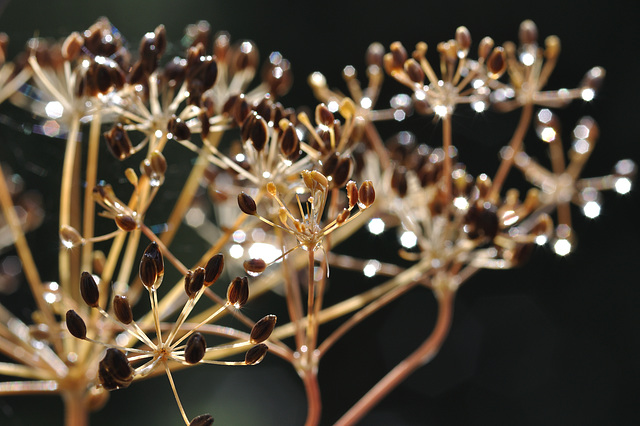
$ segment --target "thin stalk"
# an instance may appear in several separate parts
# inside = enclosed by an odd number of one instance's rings
[[[97,169],[99,149],[101,120],[101,115],[99,111],[93,114],[89,135],[86,171],[86,183],[84,195],[83,220],[83,237],[87,240],[82,248],[82,252],[81,271],[91,271],[91,267],[93,248],[93,243],[91,239],[94,233],[94,218],[95,204],[93,198],[93,190],[95,186],[97,178]]]
[[[522,147],[524,137],[531,121],[533,109],[533,103],[526,103],[523,107],[518,125],[509,143],[508,148],[510,151],[509,155],[503,159],[494,178],[488,198],[489,200],[496,201],[499,196],[501,188],[509,172],[515,161],[515,157]]]
[[[451,159],[449,153],[452,142],[452,123],[450,114],[446,114],[443,118],[443,139],[444,161],[443,165],[444,183],[444,187],[446,204],[448,205],[451,199],[452,188],[451,187],[451,168],[452,170]]]
[[[74,115],[71,120],[71,128],[68,135],[63,163],[63,168],[61,182],[61,187],[59,217],[59,223],[61,227],[71,225],[71,206],[73,179],[74,164],[76,156],[76,151],[80,122],[78,117]],[[59,252],[59,278],[62,290],[68,294],[73,294],[71,287],[70,268],[69,268],[71,257],[70,249],[66,247],[62,246]]]
[[[306,370],[302,376],[303,381],[307,398],[308,409],[307,413],[307,417],[305,422],[305,426],[315,426],[319,424],[321,416],[322,406],[319,386],[316,373]]]
[[[439,306],[439,310],[436,324],[430,336],[408,357],[391,370],[388,374],[373,387],[344,415],[336,422],[335,426],[342,426],[353,425],[363,418],[375,405],[392,391],[416,370],[430,361],[438,352],[448,334],[452,320],[454,292],[446,289],[436,293]]]
[[[87,426],[89,423],[89,414],[86,406],[84,402],[84,395],[82,389],[73,389],[62,393],[65,409],[65,426]]]

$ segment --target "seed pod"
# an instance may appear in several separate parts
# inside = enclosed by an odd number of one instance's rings
[[[61,48],[61,53],[63,58],[67,61],[72,61],[78,57],[82,48],[84,44],[84,38],[77,32],[72,32],[65,40]]]
[[[332,182],[335,187],[341,187],[345,185],[351,176],[353,172],[353,162],[350,156],[348,155],[340,159],[337,164],[335,169],[331,176],[332,176]]]
[[[83,299],[88,306],[97,308],[99,299],[99,292],[98,287],[91,273],[85,271],[81,273],[80,286],[81,295]]]
[[[118,214],[115,218],[116,225],[122,230],[126,232],[130,232],[138,228],[138,224],[134,218],[128,214]]]
[[[279,140],[280,149],[283,155],[288,158],[294,157],[298,154],[300,147],[300,142],[296,131],[293,125],[290,121],[286,120],[280,120],[280,127],[282,131]]]
[[[250,275],[255,277],[261,274],[267,268],[266,262],[262,259],[257,258],[255,259],[251,259],[243,261],[243,266],[246,272]]]
[[[496,208],[493,204],[477,202],[471,206],[465,216],[464,221],[465,225],[464,229],[470,239],[475,240],[475,239],[484,238],[491,240],[497,235],[499,227],[499,221]]]
[[[161,284],[164,273],[164,266],[162,254],[159,249],[157,242],[152,242],[147,246],[140,262],[139,275],[143,284],[149,288],[154,287],[157,289]]]
[[[250,336],[250,343],[255,344],[261,343],[269,338],[275,327],[277,319],[275,315],[271,314],[264,317],[257,322],[252,329]]]
[[[531,20],[525,20],[520,24],[519,31],[519,39],[521,44],[531,44],[536,43],[538,36],[538,32],[536,24]]]
[[[205,267],[205,272],[204,285],[208,287],[212,285],[218,279],[222,272],[224,267],[224,256],[220,253],[211,257],[207,263]]]
[[[390,44],[390,49],[391,57],[393,61],[392,64],[393,68],[398,69],[402,69],[408,57],[407,51],[404,47],[401,42],[397,41]]]
[[[391,187],[396,191],[398,195],[402,198],[407,194],[408,188],[408,184],[406,176],[407,172],[406,168],[402,166],[395,168],[392,174],[391,181]]]
[[[362,183],[358,193],[359,197],[358,196],[359,200],[358,204],[360,209],[365,209],[371,206],[375,200],[375,190],[373,184],[370,180],[367,180]]]
[[[248,300],[249,294],[249,290],[248,281],[247,277],[236,277],[230,284],[227,290],[227,300],[233,305],[237,308],[244,306]]]
[[[210,426],[214,423],[214,418],[209,414],[203,414],[196,417],[190,421],[189,426]]]
[[[199,332],[196,332],[191,335],[187,341],[184,356],[187,363],[191,364],[195,364],[199,362],[204,356],[206,352],[206,341],[203,335]]]
[[[345,208],[341,213],[339,213],[336,219],[336,223],[339,225],[343,224],[349,217],[350,215],[350,210]]]
[[[268,140],[268,126],[264,118],[259,115],[256,115],[253,120],[248,131],[248,136],[252,143],[255,149],[259,152],[263,150]]]
[[[404,64],[404,69],[407,74],[412,81],[416,83],[422,83],[424,80],[424,73],[417,61],[413,58],[409,58]]]
[[[113,305],[114,313],[116,317],[121,323],[126,324],[130,324],[133,320],[133,315],[131,307],[128,301],[126,296],[116,295],[113,300]]]
[[[100,381],[103,387],[108,390],[111,390],[128,387],[133,380],[134,372],[125,354],[120,350],[113,348],[109,348],[106,352],[104,358],[100,361],[98,375]]]
[[[119,160],[123,160],[129,157],[133,153],[133,149],[131,141],[129,138],[127,133],[121,123],[117,123],[108,131],[103,134],[109,150],[114,157]]]
[[[185,292],[189,298],[195,297],[199,291],[203,288],[204,284],[205,274],[205,269],[202,267],[198,267],[192,271],[188,271],[184,279],[184,284]]]
[[[66,322],[67,328],[71,335],[77,338],[82,340],[86,338],[87,329],[84,320],[73,310],[68,310],[66,313]]]
[[[555,59],[559,56],[561,47],[560,39],[554,35],[550,35],[545,40],[545,49],[544,54],[546,59],[551,60]]]
[[[348,201],[349,199],[349,209],[352,209],[358,202],[358,189],[356,183],[353,181],[349,181],[346,186]]]
[[[237,198],[238,205],[241,211],[248,215],[257,215],[257,206],[254,199],[246,193],[241,192]]]
[[[62,243],[65,247],[70,248],[78,245],[83,244],[83,239],[79,232],[74,228],[68,225],[64,225],[60,227],[59,235]]]
[[[581,82],[579,87],[584,88],[589,88],[595,91],[599,90],[604,80],[605,74],[605,69],[597,66],[592,68],[586,73]]]
[[[455,40],[459,50],[459,56],[462,52],[462,57],[466,57],[470,48],[471,44],[471,36],[469,30],[465,26],[461,26],[457,28],[455,35]]]
[[[167,130],[172,134],[176,140],[188,140],[191,136],[191,132],[189,128],[186,123],[176,116],[174,114],[170,119],[167,125]]]
[[[335,118],[333,114],[326,106],[326,105],[322,103],[318,104],[315,110],[315,120],[318,125],[323,125],[329,127],[333,127],[333,125]]]
[[[268,351],[268,347],[265,343],[261,343],[254,346],[246,352],[245,357],[245,363],[248,365],[254,365],[259,363],[263,360],[266,355]]]
[[[481,59],[486,59],[488,57],[492,50],[494,46],[494,40],[490,37],[486,36],[481,40],[479,45],[478,48],[478,58]]]
[[[497,79],[503,74],[506,69],[506,57],[504,49],[501,47],[497,47],[493,49],[493,50],[487,61],[487,65],[488,75],[491,79]]]

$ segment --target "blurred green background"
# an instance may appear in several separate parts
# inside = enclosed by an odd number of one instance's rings
[[[640,370],[640,322],[636,316],[640,303],[638,205],[638,189],[625,197],[605,193],[602,216],[592,222],[573,209],[578,242],[577,252],[561,259],[539,248],[528,265],[513,271],[480,271],[458,294],[452,331],[440,354],[382,402],[362,423],[368,425],[570,425],[639,424],[637,405]],[[228,30],[234,40],[247,38],[256,41],[263,58],[276,49],[292,62],[295,79],[292,91],[281,100],[287,106],[315,105],[305,77],[315,70],[323,71],[331,85],[346,90],[340,77],[342,68],[350,63],[364,74],[364,51],[371,42],[401,41],[409,48],[422,39],[431,45],[453,37],[457,25],[468,26],[475,43],[488,34],[498,43],[517,39],[518,24],[527,17],[536,21],[541,39],[554,33],[561,38],[563,51],[548,88],[575,87],[588,69],[599,64],[607,69],[607,78],[600,94],[592,104],[576,103],[561,112],[567,142],[574,123],[583,115],[592,115],[600,125],[601,139],[583,176],[605,175],[620,158],[640,159],[637,110],[640,92],[636,79],[640,66],[638,21],[640,17],[632,1],[584,1],[577,4],[555,1],[524,2],[470,1],[447,2],[395,0],[391,2],[207,1],[129,1],[89,2],[76,0],[60,2],[30,1],[0,1],[0,30],[11,35],[10,59],[33,34],[54,38],[89,27],[99,16],[107,16],[137,51],[138,39],[161,23],[166,26],[169,40],[178,42],[186,25],[205,18],[215,30]],[[337,345],[320,364],[320,377],[324,406],[323,424],[332,424],[380,377],[421,343],[432,327],[436,306],[428,291],[416,289],[358,326]],[[212,412],[218,425],[299,425],[304,422],[306,406],[303,388],[292,367],[272,355],[255,368],[198,367],[176,374],[176,382],[188,414]],[[180,420],[166,377],[157,377],[113,393],[107,407],[91,416],[92,425],[179,424]],[[518,113],[501,116],[491,113],[479,116],[461,110],[454,119],[454,142],[460,150],[460,158],[474,175],[496,171],[498,149],[507,142]],[[27,134],[20,128],[17,109],[4,105],[0,111],[19,125],[0,126],[0,160],[12,163],[28,157],[38,167],[20,171],[27,182],[43,191],[46,206],[55,210],[57,196],[54,176],[35,173],[62,159],[64,142]],[[0,425],[62,425],[62,403],[57,397],[0,397]],[[46,264],[57,246],[55,217],[30,237],[42,246],[43,278],[55,278],[55,263]],[[368,280],[333,269],[328,301],[340,300],[341,287],[354,286],[364,289],[372,285]],[[413,117],[405,123],[424,142],[438,146],[438,128],[429,118]],[[358,257],[385,255],[393,235],[376,239],[361,232]],[[273,294],[245,308],[254,319],[271,312],[285,315],[282,300]],[[388,78],[379,104],[384,106],[391,95],[407,90]],[[0,299],[22,315],[28,315],[28,307],[18,307],[19,294]],[[528,146],[544,162],[545,154],[532,134]],[[401,127],[391,124],[380,127],[383,137],[388,138]],[[27,124],[35,121],[22,113]]]

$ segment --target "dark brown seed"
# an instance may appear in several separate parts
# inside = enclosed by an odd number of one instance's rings
[[[72,61],[77,58],[84,44],[84,38],[77,32],[72,32],[65,40],[63,44],[61,49],[61,53],[63,58],[68,61]]]
[[[128,82],[133,85],[142,84],[146,84],[149,76],[144,67],[142,63],[138,61],[133,66],[131,70],[128,75]]]
[[[191,132],[189,128],[186,123],[176,116],[174,114],[169,121],[167,127],[168,131],[173,134],[173,137],[177,140],[187,140],[191,137]]]
[[[214,53],[217,58],[221,61],[225,61],[228,52],[230,47],[230,36],[228,32],[223,31],[216,33],[214,40]]]
[[[323,125],[329,127],[333,127],[333,125],[335,118],[333,114],[326,106],[327,105],[323,104],[318,104],[315,110],[315,120],[318,125]]]
[[[346,221],[349,218],[350,214],[350,210],[349,210],[345,208],[341,213],[339,213],[336,219],[336,223],[339,225],[340,225]]]
[[[158,56],[159,57],[165,52],[167,44],[166,30],[164,25],[160,25],[154,30],[156,42],[156,48]]]
[[[191,420],[191,421],[188,426],[210,426],[213,424],[214,420],[212,416],[208,414],[204,414],[198,416]]]
[[[205,274],[204,285],[208,287],[212,285],[218,279],[222,272],[224,267],[224,256],[220,253],[211,257],[207,263],[205,267]]]
[[[206,352],[206,341],[203,335],[199,332],[196,332],[191,335],[187,341],[184,356],[187,363],[191,364],[195,364],[199,362],[204,356]]]
[[[424,82],[424,73],[417,61],[413,58],[409,58],[404,64],[405,71],[409,77],[413,82],[420,83]]]
[[[242,192],[237,196],[238,205],[242,212],[248,215],[257,215],[257,206],[254,199],[246,193]]]
[[[261,343],[269,338],[275,327],[277,319],[275,315],[271,314],[264,317],[257,322],[252,329],[250,336],[250,343],[255,344]]]
[[[261,116],[257,115],[256,116],[249,131],[249,137],[255,149],[259,152],[263,150],[266,145],[268,138],[268,127],[266,122]]]
[[[406,177],[407,171],[405,167],[401,166],[394,169],[391,180],[391,187],[396,191],[398,195],[402,198],[407,194],[408,188],[408,183]]]
[[[253,365],[257,364],[263,360],[266,355],[268,351],[268,347],[265,343],[261,343],[255,346],[254,346],[246,352],[245,357],[245,363],[248,365]]]
[[[356,183],[353,181],[349,181],[346,186],[348,201],[349,199],[349,207],[350,209],[354,207],[358,202],[358,189]]]
[[[270,60],[263,69],[262,76],[263,81],[268,85],[270,93],[280,96],[285,95],[291,87],[293,82],[293,73],[291,69],[291,65],[288,60],[283,58],[279,52],[272,52],[270,56],[269,55]]]
[[[103,135],[107,143],[107,146],[114,157],[119,160],[123,160],[129,157],[133,152],[132,144],[128,135],[121,123],[116,123],[109,131],[104,133]]]
[[[230,303],[238,308],[244,306],[248,300],[249,294],[249,290],[248,281],[247,277],[236,277],[230,284],[227,290],[227,299]]]
[[[191,298],[195,297],[198,292],[202,289],[204,285],[205,273],[205,269],[201,267],[197,267],[194,271],[188,271],[188,272],[184,279],[185,291],[188,297]]]
[[[201,134],[202,138],[206,138],[209,135],[210,131],[210,125],[209,116],[206,109],[202,109],[200,113],[198,115],[198,120],[200,121],[201,125]]]
[[[204,89],[206,90],[212,87],[215,83],[217,79],[218,71],[218,67],[216,62],[212,57],[204,62],[200,71]]]
[[[465,26],[461,26],[457,28],[455,35],[455,40],[458,47],[464,54],[465,57],[468,51],[471,45],[471,36],[469,31]]]
[[[83,239],[79,232],[74,228],[68,225],[64,225],[60,227],[59,235],[61,240],[65,246],[75,246],[79,245],[83,243]]]
[[[338,153],[332,151],[322,162],[322,172],[325,176],[329,176],[333,174],[337,167],[340,157]]]
[[[133,379],[134,371],[129,362],[126,356],[122,351],[110,347],[106,352],[104,358],[100,361],[98,375],[101,383],[104,388],[108,390],[112,390],[122,388],[127,388]]]
[[[107,65],[103,64],[95,64],[95,84],[97,89],[100,93],[105,94],[110,90],[113,85],[110,69]]]
[[[375,42],[371,44],[367,49],[365,58],[367,65],[372,66],[376,66],[381,68],[383,63],[383,57],[385,53],[384,47],[381,43]]]
[[[67,328],[70,334],[79,339],[85,339],[86,337],[87,329],[85,323],[81,317],[73,310],[66,311],[66,322]]]
[[[372,205],[375,200],[375,190],[373,184],[370,180],[367,180],[362,183],[358,193],[359,197],[359,207],[363,209],[367,208]]]
[[[506,57],[504,49],[501,47],[497,47],[493,49],[493,50],[487,61],[488,74],[490,78],[495,79],[499,78],[503,74],[506,69]]]
[[[127,214],[118,214],[115,218],[116,225],[122,230],[126,232],[130,232],[137,229],[138,225],[135,219],[131,216]]]
[[[153,242],[148,245],[143,254],[140,264],[140,273],[139,271],[140,278],[144,285],[150,288],[154,286],[159,288],[164,272],[164,264],[162,254],[156,242]]]
[[[243,266],[246,272],[250,275],[255,277],[261,274],[267,268],[266,262],[262,259],[257,258],[255,259],[251,259],[243,261]]]
[[[98,287],[91,273],[85,271],[81,273],[80,286],[81,295],[86,304],[91,307],[98,307],[99,296],[99,292]]]
[[[130,324],[133,320],[133,315],[132,310],[126,296],[116,295],[113,300],[113,305],[114,313],[117,319],[124,324]]]
[[[345,185],[350,178],[352,174],[353,170],[353,162],[350,156],[345,156],[339,160],[333,173],[332,174],[332,182],[335,187],[341,187]]]
[[[390,47],[391,57],[393,61],[393,68],[399,69],[403,68],[404,64],[408,58],[407,52],[401,42],[397,41],[391,44]]]
[[[286,122],[286,126],[283,130],[280,137],[280,149],[283,155],[289,158],[295,156],[297,156],[300,148],[300,142],[296,131],[292,123],[288,121]]]
[[[492,204],[479,202],[472,205],[465,216],[465,226],[464,228],[469,238],[473,240],[481,238],[485,238],[492,240],[497,234],[499,226],[499,221],[496,207]]]

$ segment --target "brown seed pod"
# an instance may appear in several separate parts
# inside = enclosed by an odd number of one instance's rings
[[[279,140],[280,149],[283,155],[288,158],[294,157],[298,155],[300,148],[300,141],[298,137],[297,133],[292,123],[288,120],[280,120],[280,127],[282,131]]]
[[[275,327],[277,319],[275,315],[271,314],[264,317],[257,322],[252,329],[250,336],[250,343],[255,344],[261,343],[269,338]]]
[[[86,304],[91,307],[98,307],[99,296],[99,292],[98,287],[91,273],[85,271],[81,273],[80,286],[81,295]]]
[[[133,315],[131,307],[128,301],[126,296],[116,295],[113,300],[113,305],[114,313],[116,317],[121,323],[126,324],[130,324],[133,320]]]
[[[249,130],[249,137],[255,149],[259,152],[263,150],[268,140],[268,127],[267,123],[264,118],[257,114]]]
[[[404,64],[404,69],[407,74],[412,81],[416,83],[422,83],[424,80],[424,73],[417,61],[413,58],[409,58]]]
[[[478,48],[478,58],[481,59],[486,59],[488,57],[492,50],[494,46],[494,41],[491,37],[485,36],[480,42]]]
[[[315,110],[315,120],[317,124],[322,125],[329,127],[333,127],[334,122],[335,118],[333,114],[326,106],[326,105],[322,103],[318,104]]]
[[[188,297],[191,298],[195,297],[199,291],[203,288],[204,284],[205,274],[205,268],[201,267],[197,267],[194,271],[189,271],[185,277],[184,281],[185,291]]]
[[[532,44],[537,42],[538,34],[538,30],[536,24],[531,20],[525,20],[520,24],[519,31],[519,40],[521,44]]]
[[[65,40],[61,48],[61,53],[63,58],[68,61],[72,61],[78,57],[82,48],[84,44],[84,38],[77,32],[72,32]]]
[[[133,380],[134,372],[126,356],[122,351],[110,347],[106,352],[104,358],[100,361],[98,375],[100,381],[103,387],[108,390],[111,390],[128,387]]]
[[[71,247],[83,244],[83,239],[79,232],[74,228],[68,225],[64,225],[60,227],[59,235],[61,240],[63,244],[68,247]]]
[[[209,414],[203,414],[196,417],[190,421],[189,426],[210,426],[214,423],[214,418]]]
[[[396,69],[402,69],[404,66],[404,64],[408,58],[408,54],[401,42],[397,41],[390,44],[390,52],[392,61],[390,65],[391,65]]]
[[[149,288],[155,287],[157,289],[161,284],[164,273],[164,264],[162,255],[156,242],[152,242],[147,247],[144,252],[140,262],[139,273],[140,278],[143,284]]]
[[[108,131],[103,134],[109,150],[114,157],[119,160],[123,160],[129,157],[133,153],[133,149],[131,141],[126,131],[121,123],[117,123]]]
[[[466,57],[470,48],[472,40],[471,39],[471,35],[468,29],[464,25],[457,28],[455,35],[455,40],[459,50],[463,55],[465,57]]]
[[[488,75],[491,79],[497,79],[503,74],[506,69],[507,64],[505,50],[501,47],[497,47],[493,49],[493,50],[487,61],[487,65]]]
[[[229,284],[227,291],[227,298],[228,302],[238,308],[242,307],[247,302],[249,295],[249,290],[248,281],[247,277],[237,277]]]
[[[138,228],[138,224],[134,218],[128,214],[118,214],[115,218],[116,225],[122,230],[126,232],[130,232]]]
[[[174,114],[170,119],[167,125],[167,130],[171,133],[176,140],[188,140],[191,136],[191,132],[189,128],[186,123],[176,116]]]
[[[365,209],[371,206],[375,200],[375,190],[373,184],[370,180],[367,180],[362,183],[358,193],[359,197],[359,201],[358,204],[360,209]]]
[[[255,259],[248,259],[243,262],[243,266],[246,272],[250,275],[255,277],[261,274],[265,270],[267,266],[266,262],[262,259],[257,258]]]
[[[263,360],[266,355],[268,351],[268,347],[265,343],[261,343],[254,346],[246,352],[245,357],[245,363],[248,365],[254,365],[259,363]]]
[[[242,212],[248,215],[257,215],[257,206],[254,199],[246,193],[242,192],[237,196],[238,205]]]
[[[67,328],[71,335],[79,339],[85,339],[87,331],[86,325],[83,319],[73,310],[66,311],[66,322]]]
[[[350,209],[354,207],[358,202],[358,189],[355,181],[349,181],[346,186],[348,201],[349,199],[349,207]]]
[[[205,272],[204,285],[208,287],[212,285],[218,279],[222,272],[224,267],[224,257],[220,252],[210,258],[205,267]]]
[[[345,208],[341,213],[339,213],[336,219],[336,223],[339,225],[343,224],[349,217],[350,215],[350,210]]]
[[[203,335],[199,332],[196,332],[191,335],[187,341],[185,349],[184,357],[186,362],[190,364],[195,364],[199,362],[204,356],[206,352],[206,341]]]
[[[351,157],[348,155],[341,158],[338,162],[335,169],[331,175],[334,187],[340,187],[344,186],[352,175],[354,166]]]

